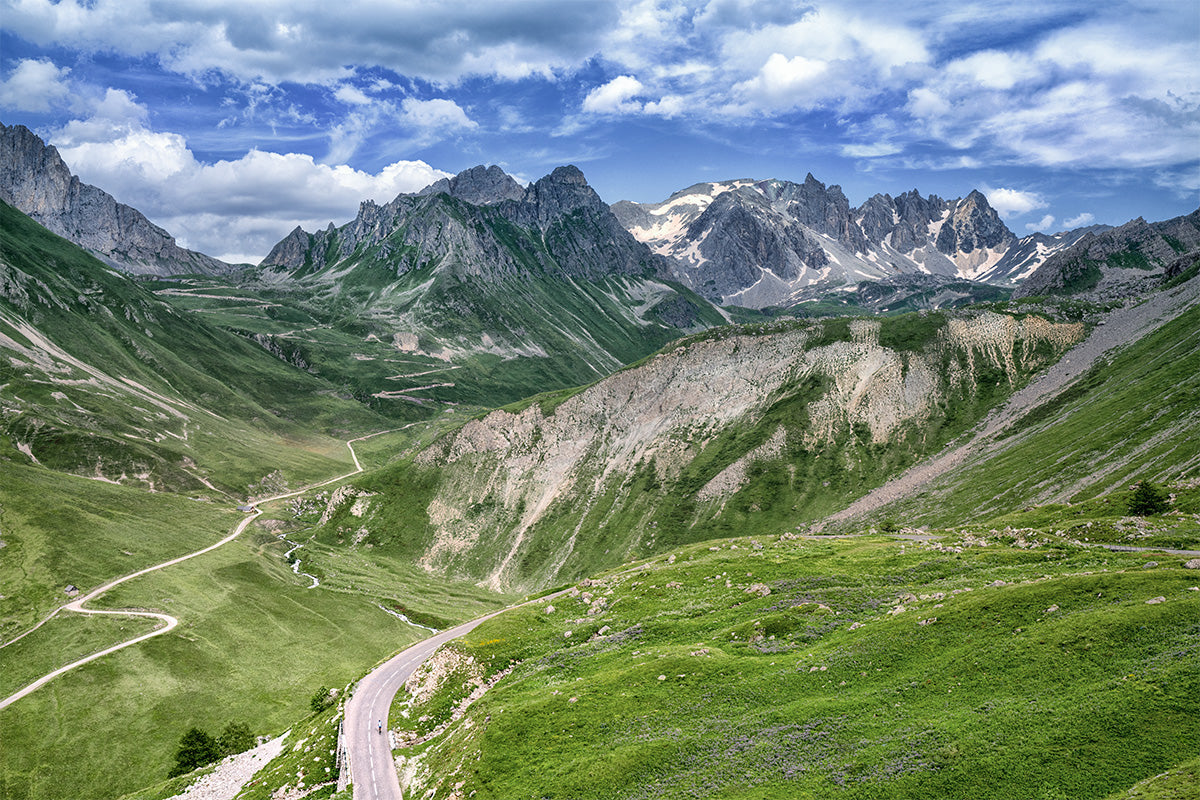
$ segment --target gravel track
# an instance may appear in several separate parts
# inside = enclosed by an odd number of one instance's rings
[[[1130,345],[1200,302],[1200,276],[1172,289],[1156,292],[1140,303],[1127,302],[1126,306],[1107,313],[1089,335],[1028,385],[1012,395],[1004,406],[988,415],[976,428],[965,443],[951,445],[941,453],[911,468],[901,475],[850,504],[846,509],[831,515],[811,529],[816,533],[828,525],[848,522],[926,488],[970,458],[977,458],[997,452],[1008,444],[996,440],[996,435],[1033,409],[1058,395],[1109,352]]]

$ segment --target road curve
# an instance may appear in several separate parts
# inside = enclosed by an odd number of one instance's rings
[[[388,714],[394,695],[412,673],[442,645],[466,634],[488,619],[522,606],[560,596],[562,591],[499,610],[439,633],[411,646],[377,667],[360,680],[346,705],[343,732],[353,787],[353,800],[403,800],[388,735],[386,731]],[[384,729],[383,734],[378,730],[381,722]]]
[[[262,511],[255,511],[237,524],[230,535],[207,547],[115,579],[56,609],[35,626],[0,646],[7,647],[41,627],[59,612],[64,610],[84,614],[152,618],[162,621],[166,625],[97,652],[54,670],[0,701],[0,710],[8,706],[59,676],[106,655],[168,632],[178,625],[179,620],[171,615],[148,611],[87,609],[84,604],[98,597],[116,586],[143,575],[186,561],[214,550],[236,539]],[[393,431],[389,429],[346,441],[355,467],[353,471],[297,490],[256,500],[255,504],[266,503],[288,498],[351,477],[364,471],[353,447],[352,443]]]
[[[395,694],[417,667],[433,654],[440,646],[467,633],[485,620],[503,612],[499,611],[442,632],[415,644],[385,662],[360,680],[346,706],[344,722],[344,742],[349,759],[354,800],[401,800],[401,792],[386,728],[389,708]],[[385,730],[381,734],[379,728],[381,721]]]

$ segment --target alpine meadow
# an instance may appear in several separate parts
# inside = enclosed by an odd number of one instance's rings
[[[7,800],[649,800],[653,798],[908,800],[1183,800],[1200,797],[1200,209],[1196,193],[1199,16],[1193,4],[1029,9],[1013,4],[776,4],[755,0],[349,4],[338,11],[271,4],[13,2],[0,13],[0,624],[0,798]]]

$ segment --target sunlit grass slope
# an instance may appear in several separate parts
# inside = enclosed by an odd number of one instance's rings
[[[467,619],[494,608],[505,600],[470,586],[434,585],[411,573],[363,562],[349,567],[347,579],[310,589],[310,578],[293,574],[283,554],[288,545],[259,528],[224,548],[120,586],[94,605],[101,607],[155,608],[177,616],[182,622],[174,631],[102,659],[63,676],[1,711],[0,796],[17,800],[117,797],[165,779],[181,735],[193,725],[217,734],[229,721],[247,722],[256,734],[279,734],[308,713],[310,696],[321,686],[343,687],[383,657],[428,634],[387,612],[400,607],[446,620]],[[55,666],[55,654],[66,661],[74,650],[91,650],[104,638],[71,619],[56,619],[15,646],[13,670],[29,673],[28,665]],[[132,625],[110,624],[115,640],[129,635]],[[8,674],[8,648],[0,651],[0,670]]]
[[[461,657],[439,689],[415,704],[402,692],[390,718],[392,727],[435,738],[401,750],[417,779],[406,791],[413,796],[448,798],[452,789],[477,798],[825,798],[1103,798],[1192,758],[1200,744],[1200,598],[1196,572],[1183,569],[1181,557],[1119,554],[1064,545],[1053,536],[1000,537],[972,547],[951,532],[939,542],[758,536],[689,547],[639,568],[609,573],[557,597],[484,623],[455,648]],[[443,732],[436,731],[470,690],[508,667],[514,668]]]
[[[205,482],[239,494],[278,467],[289,480],[305,481],[329,475],[349,459],[337,439],[383,427],[382,420],[331,385],[277,358],[250,341],[169,307],[128,277],[118,274],[67,241],[56,237],[7,205],[0,204],[0,429],[3,458],[37,462],[54,469],[96,475],[158,489],[205,490]]]

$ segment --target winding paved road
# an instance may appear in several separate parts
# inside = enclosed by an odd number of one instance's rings
[[[346,706],[343,732],[350,768],[354,800],[403,800],[386,725],[392,698],[412,673],[443,644],[464,635],[484,621],[509,609],[504,609],[439,633],[412,646],[388,660],[360,680]],[[381,721],[385,732],[378,732]]]
[[[115,579],[56,609],[39,623],[0,647],[7,647],[33,632],[63,610],[84,614],[152,618],[162,621],[166,624],[149,632],[119,643],[54,670],[0,701],[0,710],[8,706],[59,676],[106,655],[168,632],[178,625],[179,620],[171,615],[149,611],[88,609],[84,604],[98,597],[114,587],[138,577],[208,553],[236,539],[262,512],[257,511],[239,522],[229,536],[207,547]],[[256,500],[255,505],[288,498],[354,476],[363,470],[352,443],[393,431],[388,430],[356,438],[345,442],[355,466],[353,471],[294,491]]]
[[[444,644],[465,635],[486,620],[521,606],[552,599],[564,594],[565,590],[501,609],[437,634],[411,646],[377,667],[360,680],[346,704],[343,733],[350,768],[354,800],[403,800],[387,731],[388,714],[394,695],[418,666]],[[382,722],[384,733],[378,730]]]

